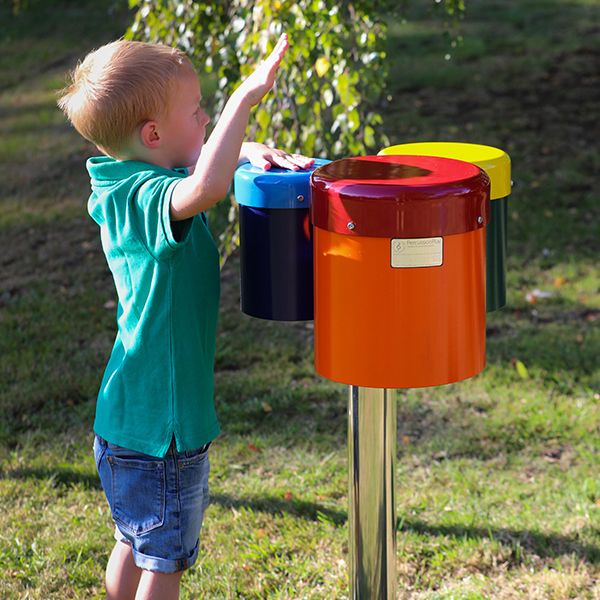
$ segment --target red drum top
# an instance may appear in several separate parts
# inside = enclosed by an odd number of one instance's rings
[[[490,179],[480,168],[468,162],[438,157],[382,155],[349,158],[335,161],[318,168],[311,174],[312,205],[311,212],[312,223],[319,228],[347,235],[375,237],[429,237],[459,234],[485,227],[490,217]]]

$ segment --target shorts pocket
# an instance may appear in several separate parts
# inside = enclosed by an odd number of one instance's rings
[[[207,460],[208,456],[208,452],[210,445],[210,443],[202,447],[194,450],[190,450],[179,453],[177,458],[179,467],[181,469],[192,467],[198,464]]]
[[[113,518],[118,525],[137,535],[143,534],[163,525],[165,513],[165,462],[159,459],[147,460],[132,458],[125,458],[112,455],[106,457],[110,466],[112,483],[112,497],[111,509]]]

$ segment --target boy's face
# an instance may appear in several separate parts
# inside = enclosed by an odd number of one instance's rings
[[[187,167],[195,164],[199,156],[204,143],[206,128],[210,120],[200,105],[201,95],[199,82],[196,73],[187,69],[185,74],[179,79],[173,92],[169,103],[168,110],[161,127],[162,149],[171,167]]]

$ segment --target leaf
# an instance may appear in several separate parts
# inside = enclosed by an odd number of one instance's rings
[[[514,363],[515,364],[515,368],[518,374],[521,379],[525,380],[529,379],[529,375],[528,370],[525,365],[521,360],[516,359]]]
[[[365,145],[368,147],[374,147],[375,145],[374,130],[371,126],[366,126],[364,131],[364,135]]]
[[[329,71],[331,64],[328,58],[324,56],[318,58],[315,64],[315,69],[319,77],[322,77]]]
[[[272,408],[270,404],[265,401],[264,400],[261,404],[262,408],[265,413],[271,413],[273,409]]]
[[[348,76],[344,73],[339,75],[337,82],[337,90],[339,94],[342,104],[346,106],[350,105],[352,100],[351,95],[349,91],[349,84],[350,84]]]
[[[353,109],[348,115],[348,125],[349,129],[353,134],[357,130],[360,124],[360,118],[357,110]]]

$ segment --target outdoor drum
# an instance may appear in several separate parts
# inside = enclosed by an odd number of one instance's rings
[[[480,168],[467,162],[437,157],[409,156],[367,156],[339,160],[320,167],[311,175],[315,276],[315,368],[319,374],[329,379],[351,385],[378,388],[409,388],[440,385],[465,379],[479,373],[485,365],[485,229],[490,213],[490,180]]]
[[[313,320],[313,249],[309,216],[310,202],[310,176],[314,169],[329,162],[318,158],[311,168],[295,171],[272,167],[268,172],[247,162],[236,169],[234,180],[234,194],[239,205],[241,280],[241,310],[248,315],[265,319],[282,321]]]

